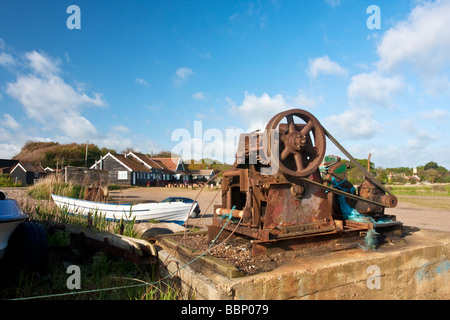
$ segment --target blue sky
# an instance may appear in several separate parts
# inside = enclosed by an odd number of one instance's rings
[[[449,25],[450,1],[373,1],[351,0],[297,1],[292,0],[242,1],[4,1],[0,3],[0,159],[15,156],[27,140],[91,143],[121,151],[129,147],[145,152],[190,150],[193,157],[212,156],[223,162],[233,162],[237,139],[227,135],[263,128],[274,114],[293,108],[308,110],[356,158],[366,158],[370,152],[377,167],[414,167],[432,161],[450,169],[450,78],[450,30]],[[66,10],[72,4],[80,8],[80,29],[68,29],[67,22],[74,12]],[[380,29],[368,29],[367,22],[374,12],[366,13],[370,5],[379,6]],[[326,153],[340,154],[329,141]]]

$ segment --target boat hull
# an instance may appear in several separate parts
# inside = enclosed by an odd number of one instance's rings
[[[107,220],[111,220],[115,221],[120,220],[140,222],[145,222],[151,220],[156,220],[160,222],[170,222],[182,225],[187,219],[191,211],[195,209],[195,205],[184,203],[142,203],[133,205],[129,204],[113,204],[82,200],[65,197],[52,194],[52,198],[58,207],[72,214],[79,214],[85,216],[97,214],[96,215],[104,217]]]
[[[22,212],[15,201],[10,199],[5,200],[0,200],[0,259],[3,258],[4,251],[8,245],[9,238],[17,227],[19,225],[29,216]]]

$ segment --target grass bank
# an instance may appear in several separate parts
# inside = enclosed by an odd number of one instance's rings
[[[417,184],[415,185],[396,185],[392,186],[392,191],[395,195],[402,196],[415,196],[438,197],[450,197],[450,184],[426,185]]]
[[[0,299],[25,299],[29,297],[47,300],[145,300],[172,300],[179,299],[179,289],[166,282],[158,281],[157,266],[139,265],[134,263],[87,246],[76,243],[69,232],[60,231],[56,232],[47,231],[49,249],[47,269],[43,272],[30,270],[24,266],[18,266],[10,261],[0,260]],[[109,221],[93,212],[89,219],[80,215],[73,214],[57,207],[51,199],[51,193],[76,198],[84,198],[84,188],[70,183],[65,183],[53,178],[48,178],[27,189],[28,197],[21,205],[23,210],[29,214],[31,219],[44,225],[50,221],[80,226],[101,231],[106,231],[131,237],[138,235],[134,229],[134,221]],[[72,264],[80,267],[81,289],[68,289],[68,283],[70,275],[67,270]]]
[[[429,208],[439,210],[450,210],[450,184],[445,184],[427,185],[417,184],[415,185],[396,185],[392,186],[392,190],[393,194],[397,196],[401,202],[408,203],[418,207]]]

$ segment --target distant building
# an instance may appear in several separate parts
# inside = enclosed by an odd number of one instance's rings
[[[5,159],[0,159],[0,174],[10,173],[10,172],[19,162],[19,160]]]
[[[42,179],[46,176],[46,172],[42,166],[38,165],[25,164],[19,162],[10,172],[11,179],[16,183],[21,182],[23,186],[30,185],[36,184],[37,180]]]
[[[170,171],[173,177],[173,180],[176,180],[180,182],[188,182],[190,179],[190,174],[188,170],[184,167],[184,164],[181,157],[173,157],[171,158],[150,158],[151,160],[156,161],[157,161],[163,165],[166,169]]]
[[[190,170],[190,173],[194,181],[200,181],[205,182],[209,180],[215,175],[214,170],[210,169],[206,169],[208,170]]]
[[[109,173],[109,181],[111,184],[126,185],[157,185],[155,186],[166,185],[175,181],[180,181],[184,182],[189,180],[189,174],[184,170],[184,166],[181,158],[150,158],[143,154],[134,152],[130,152],[124,155],[108,153],[104,156],[93,165],[91,169],[107,170]]]

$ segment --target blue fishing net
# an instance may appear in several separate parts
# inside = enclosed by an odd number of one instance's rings
[[[343,219],[357,222],[366,223],[373,223],[374,227],[380,224],[389,223],[393,221],[386,217],[382,217],[375,221],[372,217],[361,214],[356,209],[351,207],[345,200],[345,196],[337,195],[336,198],[342,212]],[[380,234],[373,229],[368,231],[365,237],[365,246],[360,246],[365,250],[371,249],[375,250],[379,244],[380,240]],[[352,193],[352,194],[356,194],[356,191],[354,187],[350,189],[344,187],[343,184],[346,180],[343,180],[339,182],[333,177],[332,180],[332,186],[341,190]]]

